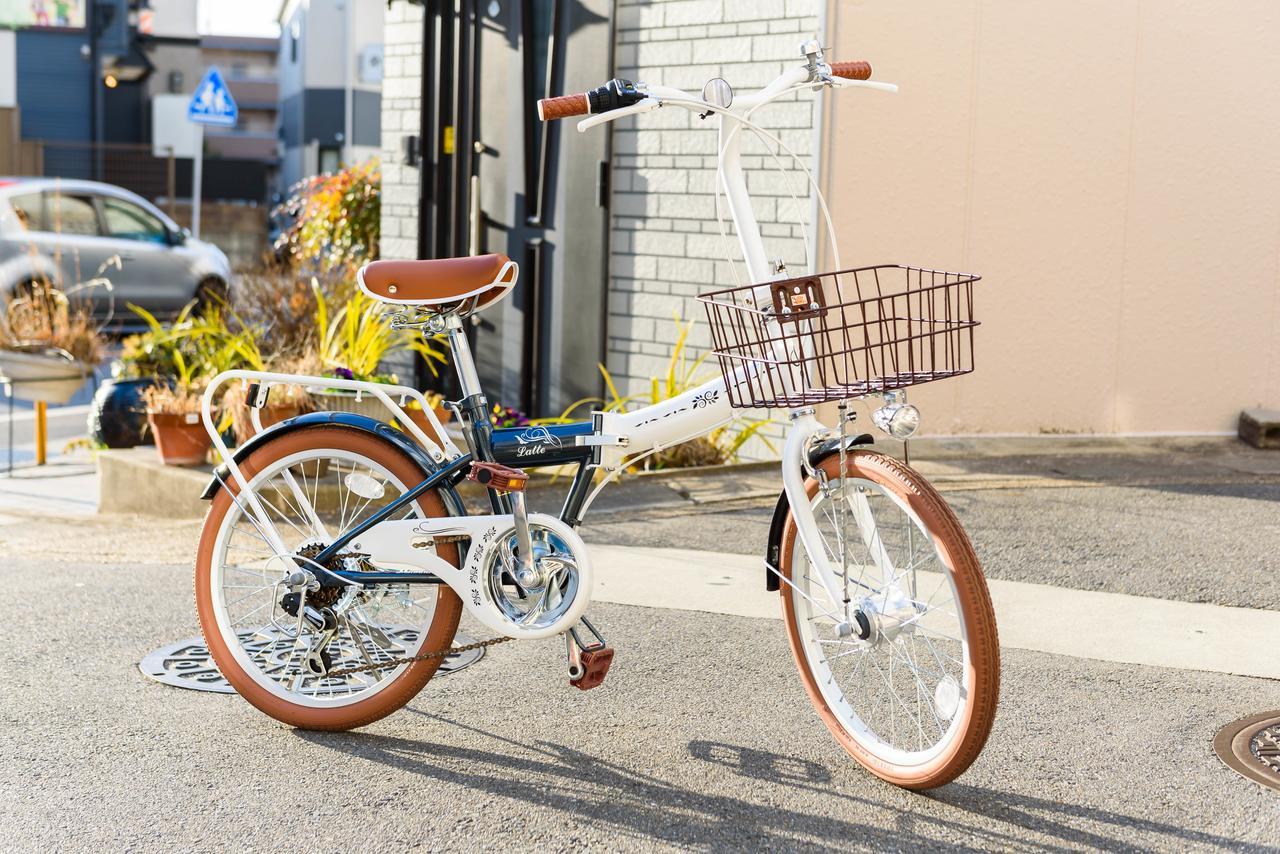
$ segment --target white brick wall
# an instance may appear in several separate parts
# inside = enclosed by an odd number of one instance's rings
[[[677,333],[677,318],[697,321],[690,339],[691,360],[704,352],[710,339],[696,294],[735,283],[724,257],[728,248],[745,276],[732,226],[726,224],[728,242],[722,240],[715,218],[716,131],[686,110],[672,108],[614,124],[614,180],[608,366],[624,395],[648,391],[651,377],[664,375]],[[817,32],[820,0],[616,0],[616,76],[699,91],[709,78],[721,76],[745,92],[767,84],[787,65],[800,61],[799,44]],[[383,171],[382,254],[388,258],[413,258],[416,254],[418,169],[403,166],[403,137],[419,128],[422,7],[398,1],[388,9],[386,21],[386,63],[383,96]],[[778,176],[763,145],[746,140],[743,160],[769,257],[783,257],[795,272],[802,270],[805,259],[803,233],[794,223],[809,220],[808,190],[799,172]],[[757,114],[757,118],[809,164],[814,116],[812,100],[779,103]],[[715,365],[707,363],[698,378],[714,376]],[[802,200],[798,211],[789,193]]]
[[[423,7],[397,1],[387,9],[385,23],[385,59],[382,108],[382,163],[383,185],[381,249],[383,258],[416,258],[417,248],[419,169],[404,166],[404,136],[418,133],[420,128],[420,109]]]
[[[729,241],[722,240],[715,216],[716,131],[687,110],[671,108],[614,124],[614,182],[608,366],[624,394],[647,392],[650,377],[664,374],[676,335],[677,319],[697,321],[689,340],[696,358],[710,343],[703,310],[695,298],[699,293],[736,283],[725,258],[727,248],[746,276],[731,225],[726,224]],[[788,65],[800,61],[799,44],[817,31],[820,2],[813,0],[617,0],[617,77],[699,91],[709,78],[724,77],[735,89],[749,91],[770,82]],[[806,245],[796,219],[807,223],[810,211],[805,180],[797,170],[780,176],[762,144],[750,139],[744,143],[743,163],[770,258],[781,256],[796,273],[804,269]],[[815,112],[808,98],[764,108],[755,116],[809,165]],[[712,377],[716,368],[709,362],[702,373]],[[798,211],[791,194],[801,201]]]

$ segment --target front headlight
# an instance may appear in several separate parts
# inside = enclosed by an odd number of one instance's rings
[[[881,430],[893,438],[904,441],[908,439],[918,431],[921,421],[921,414],[915,406],[906,403],[905,395],[899,392],[891,392],[885,394],[885,405],[871,413],[873,423]]]

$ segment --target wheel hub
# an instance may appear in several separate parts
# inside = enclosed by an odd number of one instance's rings
[[[853,634],[863,640],[871,643],[892,642],[901,634],[914,632],[916,619],[920,615],[914,603],[897,585],[892,585],[881,592],[863,599],[854,613]]]

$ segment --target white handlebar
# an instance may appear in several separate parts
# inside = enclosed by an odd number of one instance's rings
[[[618,119],[651,111],[668,102],[694,110],[720,111],[722,109],[682,90],[661,86],[650,86],[646,89],[648,97],[630,106],[587,117],[575,126],[580,133]],[[805,82],[808,73],[806,68],[787,70],[762,90],[736,100],[734,105],[752,108],[782,95]],[[899,90],[896,84],[835,77],[824,83],[836,88],[854,87],[894,93]]]

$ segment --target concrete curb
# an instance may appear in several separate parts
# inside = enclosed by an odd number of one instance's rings
[[[988,579],[1002,646],[1097,660],[1280,680],[1280,664],[1267,640],[1280,634],[1280,612],[1072,589],[1034,583]],[[765,592],[766,570],[761,556],[649,547],[590,545],[597,576],[594,601],[772,619],[781,618],[778,594]]]
[[[98,454],[99,492],[98,512],[103,513],[124,513],[172,518],[198,518],[204,515],[208,505],[198,498],[212,476],[212,466],[175,467],[162,465],[154,446],[142,446],[138,448],[102,451]],[[696,505],[776,495],[780,489],[776,462],[763,462],[728,466],[665,470],[627,475],[604,491],[616,499],[622,492],[634,496],[626,505],[633,510],[684,504]],[[569,477],[562,476],[554,480],[548,476],[532,479],[529,489],[533,502],[541,495],[559,495],[568,487]],[[468,498],[483,499],[483,489],[465,482],[459,490]]]
[[[151,445],[132,449],[102,451],[97,454],[98,478],[98,512],[121,513],[172,518],[201,518],[205,513],[208,505],[199,498],[210,478],[212,469],[207,467],[189,468],[166,466],[160,462],[157,449]]]
[[[1280,454],[1253,449],[1236,439],[1181,438],[1131,439],[1048,437],[1043,438],[920,440],[911,442],[911,464],[941,492],[1020,489],[1094,488],[1105,486],[1139,486],[1193,480],[1197,482],[1235,482],[1243,475],[1270,480],[1280,477]],[[591,512],[597,516],[615,510],[639,511],[666,508],[692,508],[729,502],[767,500],[777,496],[781,488],[777,462],[754,462],[730,465],[627,474],[604,490]],[[99,512],[122,512],[173,518],[203,517],[206,505],[197,498],[211,476],[211,466],[187,469],[162,466],[153,447],[99,453]],[[539,510],[561,500],[568,487],[569,477],[546,471],[530,481],[530,499]],[[900,457],[902,444],[887,439],[874,449]],[[463,497],[483,500],[483,492],[472,484],[464,484]]]

